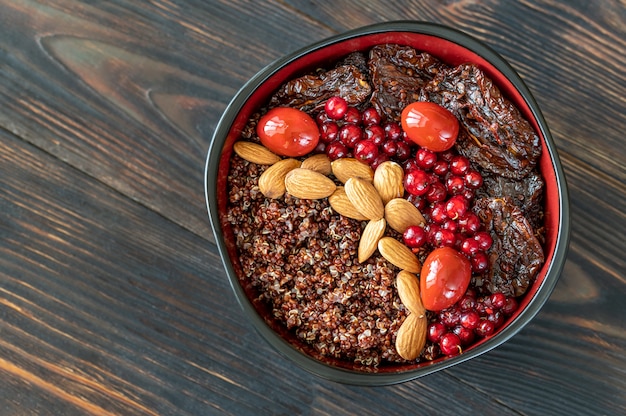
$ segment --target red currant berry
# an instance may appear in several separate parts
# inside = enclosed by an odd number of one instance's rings
[[[381,117],[377,110],[373,107],[369,107],[362,112],[362,121],[363,125],[368,126],[379,125],[381,122]]]
[[[359,125],[361,122],[361,115],[358,109],[354,107],[349,107],[346,112],[343,118],[344,121],[349,124]]]
[[[458,310],[453,307],[442,310],[439,312],[438,317],[439,322],[446,326],[446,327],[451,328],[459,324],[460,322],[460,314]]]
[[[473,329],[470,329],[460,325],[458,326],[457,326],[453,329],[453,333],[457,335],[458,336],[461,343],[461,345],[466,346],[470,344],[474,341],[475,337]]]
[[[447,332],[441,336],[439,342],[439,346],[442,353],[448,356],[454,356],[459,354],[462,352],[461,341],[457,335],[452,332]]]
[[[437,157],[436,153],[424,148],[419,148],[416,153],[416,157],[415,158],[417,162],[418,166],[425,170],[431,169],[437,161]]]
[[[481,224],[479,217],[470,210],[463,215],[458,218],[459,230],[463,233],[469,236],[473,236],[477,232],[480,230]]]
[[[460,249],[461,252],[469,257],[470,257],[474,254],[479,251],[479,247],[477,242],[475,239],[471,238],[466,238],[461,242]]]
[[[347,157],[348,155],[348,148],[342,143],[338,141],[333,142],[328,144],[326,148],[326,154],[330,160],[334,160]]]
[[[494,323],[486,319],[482,319],[478,326],[475,330],[475,332],[478,336],[483,337],[491,336],[495,331],[495,328]]]
[[[353,148],[362,138],[362,130],[357,126],[353,124],[346,124],[341,127],[338,133],[338,138],[345,146],[349,148]]]
[[[391,157],[396,155],[397,150],[398,146],[397,145],[398,141],[387,140],[382,143],[382,152],[388,156]]]
[[[468,329],[473,329],[477,328],[480,321],[480,316],[475,310],[469,310],[462,313],[460,317],[460,322],[462,326]]]
[[[441,177],[443,177],[447,174],[449,169],[449,165],[448,162],[442,159],[437,159],[433,164],[431,168],[432,172]]]
[[[446,180],[446,189],[449,194],[454,195],[461,194],[465,189],[465,185],[463,177],[458,176],[454,175],[450,175]]]
[[[490,295],[490,301],[492,306],[497,309],[500,309],[504,306],[506,302],[506,295],[505,295],[501,292],[497,292]]]
[[[445,205],[446,214],[450,219],[455,220],[466,214],[469,207],[469,203],[466,199],[459,195],[455,195],[448,200]]]
[[[466,293],[459,301],[457,304],[460,310],[464,312],[467,311],[473,311],[477,313],[475,310],[476,306],[476,297]]]
[[[483,179],[482,175],[478,172],[474,170],[468,170],[464,175],[464,180],[466,187],[470,188],[471,189],[477,189],[481,187],[483,183]]]
[[[494,325],[494,329],[496,329],[502,326],[504,322],[504,315],[499,311],[494,311],[494,312],[490,314],[487,316],[487,320],[491,321]]]
[[[382,127],[378,125],[371,125],[366,127],[363,131],[364,138],[372,141],[378,146],[382,145],[385,141],[385,133]]]
[[[339,96],[333,96],[328,99],[325,104],[324,110],[327,116],[332,119],[337,120],[342,119],[346,113],[348,109],[348,105],[347,101],[343,98]]]
[[[451,218],[446,218],[441,225],[442,228],[456,233],[457,229],[458,229],[458,225],[455,221],[450,219]]]
[[[488,232],[484,231],[477,231],[479,232],[475,233],[474,238],[478,243],[479,247],[481,250],[486,251],[492,246],[493,242],[493,240],[491,236]]]
[[[375,160],[379,153],[378,148],[374,142],[367,140],[361,140],[355,145],[354,152],[354,156],[358,159],[365,163],[369,164]]]
[[[411,149],[409,145],[405,141],[399,140],[401,141],[397,141],[396,157],[399,161],[403,161],[409,159],[411,155]]]
[[[424,171],[420,169],[414,169],[409,171],[405,174],[404,183],[404,187],[407,192],[413,195],[419,196],[423,195],[428,192],[430,185],[430,179],[428,174]]]
[[[440,182],[432,182],[426,194],[426,199],[432,203],[437,202],[444,201],[447,195],[446,189],[444,185]]]
[[[407,227],[403,234],[403,240],[406,245],[411,248],[420,248],[426,243],[427,239],[427,235],[425,231],[422,227],[415,225]]]
[[[456,242],[456,237],[454,233],[448,230],[440,228],[433,232],[430,236],[430,242],[433,246],[438,247],[454,247]]]
[[[439,322],[433,322],[428,325],[427,330],[427,336],[428,340],[434,343],[437,343],[443,334],[444,334],[448,331],[446,326]]]
[[[469,160],[465,156],[459,155],[455,155],[450,161],[450,172],[455,175],[464,176],[470,169],[470,164]]]
[[[501,312],[507,316],[512,314],[518,309],[519,305],[517,300],[513,297],[507,297],[506,300],[505,304],[501,307]]]
[[[488,257],[483,251],[479,251],[474,253],[470,259],[470,263],[472,268],[472,272],[479,274],[486,272],[489,268],[489,262]]]
[[[328,121],[321,124],[320,129],[320,140],[325,143],[329,143],[337,139],[338,134],[339,130],[339,127],[336,122],[332,121]]]
[[[389,122],[384,125],[384,128],[386,136],[388,140],[398,140],[402,138],[403,134],[403,133],[402,129],[398,123],[393,122]]]
[[[429,213],[431,221],[437,224],[442,224],[449,219],[446,212],[445,208],[445,204],[442,202],[437,202],[432,205]]]

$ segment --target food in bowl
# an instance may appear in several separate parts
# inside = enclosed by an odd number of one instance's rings
[[[272,327],[281,327],[301,341],[299,347],[312,356],[349,368],[370,371],[392,364],[425,363],[459,354],[493,334],[512,316],[544,263],[544,180],[537,164],[543,147],[533,127],[476,64],[448,65],[430,53],[397,43],[382,43],[340,57],[282,82],[242,129],[229,162],[227,181],[228,199],[224,221],[234,234],[240,282],[254,294],[253,302],[266,308],[265,318]]]

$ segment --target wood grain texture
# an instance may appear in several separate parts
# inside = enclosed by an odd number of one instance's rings
[[[626,117],[626,3],[622,1],[487,0],[369,1],[205,1],[179,0],[83,2],[68,0],[0,0],[0,378],[0,415],[121,415],[296,414],[341,415],[363,414],[608,415],[626,414],[626,323],[623,306],[626,289],[624,243],[626,232]],[[475,360],[418,380],[390,387],[367,388],[333,384],[304,372],[275,353],[249,325],[231,293],[208,225],[203,194],[204,161],[214,128],[231,98],[249,77],[270,62],[313,41],[367,24],[400,19],[425,20],[453,25],[483,40],[510,61],[532,90],[553,132],[571,193],[572,235],[567,263],[553,295],[534,321],[507,343]]]

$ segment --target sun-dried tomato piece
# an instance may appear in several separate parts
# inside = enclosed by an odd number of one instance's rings
[[[406,46],[388,44],[373,47],[370,52],[369,66],[373,91],[370,101],[380,114],[386,117],[387,121],[400,121],[402,111],[408,104],[418,100],[421,87],[443,68],[442,62],[427,53],[419,53],[413,48]]]
[[[286,106],[292,107],[309,112],[316,112],[323,109],[326,100],[333,96],[341,96],[352,106],[357,106],[369,98],[371,91],[371,87],[365,75],[356,67],[352,65],[343,65],[315,75],[305,75],[287,82],[281,86],[277,92],[270,98],[269,107]]]
[[[518,109],[509,101],[483,72],[475,65],[465,64],[446,71],[442,71],[424,87],[420,99],[436,102],[449,110],[456,115],[467,134],[461,134],[456,146],[459,152],[488,171],[510,178],[520,179],[529,174],[536,165],[541,153],[540,140],[527,120],[522,117]]]
[[[521,210],[507,197],[502,198],[481,198],[475,202],[474,210],[492,236],[493,242],[492,246],[488,253],[490,265],[488,272],[481,278],[476,278],[476,285],[485,287],[489,293],[501,292],[508,296],[522,296],[534,280],[544,260],[544,254],[541,244],[535,236],[533,229]]]

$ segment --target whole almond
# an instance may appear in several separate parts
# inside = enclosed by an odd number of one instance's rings
[[[404,176],[404,171],[401,165],[392,161],[385,161],[379,165],[374,173],[373,184],[379,193],[384,204],[395,198],[401,198],[404,194],[404,188],[403,184]]]
[[[262,145],[256,143],[244,141],[237,141],[233,146],[234,152],[242,158],[247,161],[262,165],[272,165],[281,160],[281,158]]]
[[[425,314],[426,310],[423,305],[420,296],[419,281],[416,275],[405,270],[403,270],[398,273],[396,280],[396,285],[400,299],[403,304],[411,313],[421,315]]]
[[[382,237],[378,242],[378,250],[385,259],[400,269],[413,273],[419,273],[421,269],[421,264],[415,254],[404,244],[392,237]]]
[[[331,165],[333,175],[341,182],[345,184],[349,178],[357,178],[364,179],[371,182],[375,174],[370,166],[354,158],[340,158],[332,162]]]
[[[386,222],[384,218],[377,220],[370,220],[367,224],[363,231],[359,242],[358,251],[358,261],[361,263],[365,262],[375,251],[377,248],[378,242],[384,234],[386,227]]]
[[[427,329],[427,320],[425,314],[410,313],[400,327],[397,333],[395,346],[398,353],[401,357],[407,360],[415,360],[421,353],[426,343]]]
[[[380,196],[374,187],[372,183],[367,180],[356,177],[350,177],[345,184],[345,190],[348,197],[357,210],[366,217],[371,220],[377,220],[384,217],[384,207]]]
[[[322,174],[328,177],[332,172],[330,159],[324,154],[316,154],[305,159],[302,163],[301,168],[313,170]]]
[[[423,226],[426,222],[420,211],[409,201],[403,198],[394,198],[385,205],[385,218],[391,228],[400,233],[403,233],[409,226],[416,225]]]
[[[265,170],[261,175],[258,183],[260,191],[268,198],[276,199],[282,197],[286,190],[285,181],[286,175],[292,170],[298,168],[301,164],[301,162],[295,159],[289,158],[280,160]]]
[[[309,169],[304,169],[300,167],[292,170],[286,174],[285,181],[286,191],[293,196],[303,199],[319,199],[329,197],[336,189],[336,185],[331,179],[320,173]]]
[[[338,186],[335,191],[329,198],[329,202],[333,210],[342,215],[349,218],[355,219],[361,221],[368,219],[358,211],[349,199],[345,191],[344,187]]]

